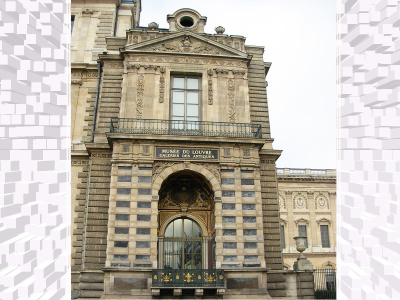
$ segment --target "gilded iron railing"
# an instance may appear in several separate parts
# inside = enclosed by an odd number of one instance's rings
[[[241,123],[218,122],[200,121],[172,120],[150,119],[117,118],[116,118],[111,118],[110,133],[150,134],[167,135],[207,136],[216,137],[256,138],[262,138],[261,124]]]
[[[197,288],[195,287],[204,288],[224,288],[224,270],[208,269],[153,269],[152,272],[152,287],[190,287]]]

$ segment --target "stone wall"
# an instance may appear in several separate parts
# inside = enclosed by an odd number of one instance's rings
[[[248,70],[249,88],[250,110],[250,114],[251,122],[262,125],[262,132],[264,138],[271,138],[269,118],[268,106],[266,90],[265,71],[263,56],[264,48],[262,47],[253,47],[245,46],[246,52],[252,55],[252,59],[249,66]]]

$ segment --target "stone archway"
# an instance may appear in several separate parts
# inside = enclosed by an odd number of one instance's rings
[[[215,216],[214,212],[215,206],[215,197],[221,194],[221,189],[217,175],[219,178],[219,171],[215,167],[211,170],[199,164],[183,163],[166,163],[161,170],[155,170],[153,177],[153,197],[156,193],[158,200],[158,264],[161,269],[164,265],[165,245],[166,241],[164,237],[166,227],[175,220],[180,219],[190,219],[195,221],[201,228],[202,236],[202,255],[203,259],[202,268],[213,268],[215,265],[214,255],[215,243]]]
[[[153,169],[153,185],[152,187],[153,191],[152,195],[157,196],[163,182],[167,177],[176,172],[185,170],[189,170],[200,174],[206,178],[209,182],[212,188],[215,197],[221,197],[221,187],[220,182],[219,167],[215,164],[205,164],[182,162],[183,163],[167,162],[155,162]]]

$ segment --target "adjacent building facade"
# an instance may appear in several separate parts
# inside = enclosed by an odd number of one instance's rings
[[[167,16],[169,28],[161,30],[155,22],[146,27],[138,26],[142,2],[125,0],[73,0],[71,12],[73,21],[71,54],[72,144],[72,289],[74,298],[122,299],[182,296],[231,298],[239,294],[244,297],[265,298],[286,296],[286,280],[283,268],[281,237],[281,224],[289,221],[289,208],[279,216],[278,178],[282,178],[283,199],[288,199],[293,186],[276,171],[275,163],[282,151],[273,149],[270,131],[265,78],[271,65],[263,60],[264,47],[246,46],[244,36],[225,36],[223,27],[218,27],[215,34],[204,33],[206,17],[191,9],[181,9]],[[314,221],[305,211],[299,218]],[[293,189],[309,198],[307,191]]]
[[[336,170],[296,169],[277,169],[279,197],[281,236],[282,243],[284,268],[291,270],[298,256],[294,239],[295,236],[306,236],[308,244],[304,254],[312,263],[313,269],[336,268]]]

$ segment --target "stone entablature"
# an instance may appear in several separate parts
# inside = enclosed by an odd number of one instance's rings
[[[336,170],[334,169],[304,169],[284,168],[277,168],[277,174],[279,177],[294,176],[300,176],[298,177],[305,176],[311,176],[316,178],[323,177],[335,177],[336,180]]]

